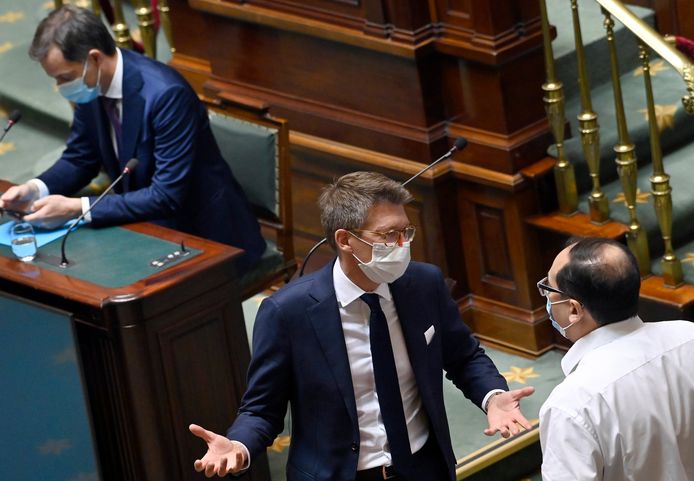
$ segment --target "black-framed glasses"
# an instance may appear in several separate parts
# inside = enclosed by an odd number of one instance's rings
[[[381,242],[383,242],[386,246],[391,247],[402,242],[411,242],[414,238],[417,229],[413,225],[409,225],[401,230],[391,230],[386,232],[358,229],[353,229],[354,232],[363,233],[369,233],[378,236]]]
[[[566,296],[564,292],[558,289],[551,287],[548,283],[548,277],[544,277],[542,280],[538,281],[536,285],[541,296],[548,297],[548,293],[555,293]]]

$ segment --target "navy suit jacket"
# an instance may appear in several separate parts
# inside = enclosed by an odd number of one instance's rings
[[[117,158],[113,148],[110,123],[99,99],[76,106],[73,123],[66,147],[60,159],[39,177],[53,194],[72,195],[91,181],[103,166],[113,180],[120,174],[128,160],[134,157],[139,160],[138,167],[115,189],[118,195],[106,196],[91,212],[93,226],[110,225],[138,221],[151,221],[196,235],[244,249],[243,267],[254,264],[266,248],[256,218],[252,213],[242,190],[221,155],[210,128],[206,109],[188,83],[172,68],[123,48],[122,146]]]
[[[283,429],[287,405],[291,404],[292,436],[287,467],[287,481],[310,480],[352,481],[356,474],[360,437],[350,367],[333,283],[332,262],[319,271],[290,283],[262,303],[255,321],[252,358],[249,369],[248,384],[237,418],[227,433],[227,437],[245,443],[253,458],[263,452]],[[449,293],[440,270],[434,265],[412,262],[403,276],[390,286],[424,408],[430,421],[430,435],[436,440],[453,481],[455,462],[443,399],[443,372],[471,401],[480,406],[485,395],[493,389],[508,389],[506,382],[460,318],[458,308]],[[428,345],[424,334],[433,325],[436,333]]]

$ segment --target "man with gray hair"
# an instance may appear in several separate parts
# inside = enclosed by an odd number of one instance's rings
[[[624,245],[610,239],[590,238],[571,242],[555,259],[546,278],[537,283],[540,293],[546,297],[549,317],[556,330],[574,343],[560,363],[567,378],[554,389],[540,410],[540,438],[543,452],[542,475],[544,481],[694,481],[694,323],[687,321],[668,321],[645,323],[637,316],[640,284],[640,275],[636,258]]]
[[[209,444],[207,454],[193,465],[208,476],[240,472],[268,447],[282,430],[288,403],[292,413],[291,447],[287,465],[287,480],[366,481],[378,479],[454,481],[455,462],[443,400],[443,372],[469,399],[488,413],[487,436],[500,432],[505,438],[531,426],[519,410],[519,400],[534,391],[529,387],[509,392],[506,382],[460,318],[457,305],[450,296],[439,268],[410,260],[410,245],[416,233],[403,207],[412,199],[408,191],[398,183],[372,171],[346,174],[323,190],[319,200],[321,220],[327,238],[338,258],[320,270],[295,281],[263,301],[256,318],[247,388],[237,417],[225,438],[194,424],[189,429]]]
[[[37,27],[29,53],[55,81],[60,94],[75,104],[74,118],[65,150],[55,164],[36,178],[11,188],[0,197],[0,207],[29,211],[24,220],[45,227],[56,227],[84,213],[93,226],[111,225],[137,221],[150,221],[244,249],[236,268],[243,272],[258,262],[266,246],[258,224],[239,185],[222,157],[210,128],[206,110],[189,84],[172,68],[128,50],[117,48],[109,31],[101,20],[86,9],[65,5],[49,14]],[[116,195],[107,196],[89,212],[95,197],[71,197],[92,180],[102,167],[112,180],[118,176],[132,157],[139,160],[138,167],[115,189]]]

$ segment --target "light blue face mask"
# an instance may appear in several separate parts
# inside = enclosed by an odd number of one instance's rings
[[[94,87],[89,87],[86,83],[84,79],[86,75],[89,57],[85,61],[81,78],[77,78],[68,82],[62,84],[58,86],[59,93],[69,101],[80,104],[90,102],[98,97],[100,93],[99,85],[100,79],[100,67],[98,70],[96,83]]]
[[[567,302],[571,299],[566,299],[558,301],[552,302],[547,297],[546,305],[546,309],[553,328],[557,330],[563,337],[567,338],[566,330],[574,324],[570,324],[565,328],[559,325],[553,317],[551,309],[553,304],[564,303],[562,302]]]

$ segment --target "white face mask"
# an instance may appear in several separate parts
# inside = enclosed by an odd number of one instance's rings
[[[568,326],[564,327],[558,324],[558,323],[554,318],[551,311],[552,305],[563,302],[567,302],[571,299],[560,300],[560,301],[551,302],[549,298],[547,298],[546,304],[546,308],[550,320],[552,325],[563,337],[568,338],[567,335],[566,330],[574,324],[569,324]]]
[[[367,263],[362,262],[356,255],[352,254],[359,263],[358,265],[362,272],[372,281],[379,284],[384,283],[392,283],[403,275],[409,264],[410,260],[410,242],[405,242],[400,245],[387,246],[381,243],[376,243],[372,244],[352,234],[356,238],[372,247],[372,259]]]

